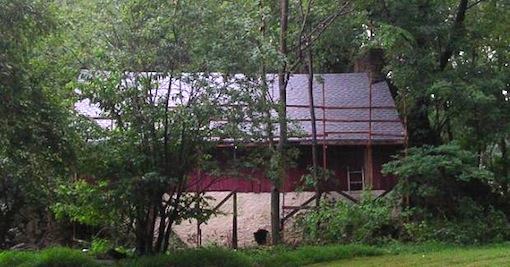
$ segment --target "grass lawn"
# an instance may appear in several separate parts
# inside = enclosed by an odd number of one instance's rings
[[[369,257],[363,257],[310,265],[315,267],[358,266],[376,266],[380,267],[385,266],[510,266],[510,246],[504,246],[489,247],[475,248],[448,248],[444,250],[429,252],[411,252],[394,255],[389,255]]]
[[[391,243],[382,246],[348,245],[304,246],[296,248],[282,247],[268,247],[234,250],[215,247],[211,247],[196,249],[187,249],[174,251],[166,255],[158,255],[130,258],[116,262],[96,260],[92,255],[86,254],[79,250],[59,247],[45,249],[37,251],[0,251],[0,267],[31,266],[66,267],[70,266],[93,267],[136,267],[140,266],[163,267],[200,267],[204,266],[215,267],[277,267],[324,266],[467,266],[510,266],[510,243],[503,243],[474,247],[476,246],[461,247],[449,244],[430,243],[416,244]]]

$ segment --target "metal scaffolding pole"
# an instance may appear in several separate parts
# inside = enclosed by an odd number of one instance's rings
[[[322,133],[323,141],[323,168],[321,180],[325,180],[325,176],[327,167],[327,151],[326,138],[327,134],[326,129],[326,116],[325,111],[326,113],[325,92],[325,80],[322,84],[322,121],[323,135]]]
[[[369,92],[368,119],[368,136],[365,161],[366,171],[365,179],[364,183],[364,187],[372,189],[373,183],[373,162],[372,139],[372,78],[370,73],[367,73],[368,77],[369,87]]]

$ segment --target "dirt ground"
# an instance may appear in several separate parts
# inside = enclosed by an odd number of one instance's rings
[[[238,217],[238,243],[239,247],[245,247],[256,246],[257,244],[254,238],[254,233],[261,228],[270,232],[270,193],[237,193]],[[231,197],[223,206],[219,209],[221,213],[213,217],[205,224],[201,224],[202,241],[202,245],[207,245],[214,244],[222,246],[231,246],[232,238],[233,201]],[[178,225],[174,226],[174,231],[181,240],[191,247],[196,246],[197,242],[197,225],[196,221],[186,221]],[[285,198],[281,193],[280,200],[280,207],[285,200],[285,206],[299,206],[314,195],[314,192],[290,192],[285,194]],[[295,243],[299,241],[300,233],[293,228],[293,218],[284,224],[284,240],[288,243]],[[230,192],[210,192],[205,195],[214,198],[210,202],[211,206],[213,207],[227,196]],[[327,193],[328,198],[345,200],[342,196],[335,192]],[[290,213],[292,210],[280,208],[284,215]],[[312,206],[316,203],[312,201],[308,206]],[[268,236],[268,241],[270,240],[270,236]]]

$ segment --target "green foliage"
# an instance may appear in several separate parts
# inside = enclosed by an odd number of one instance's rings
[[[493,179],[493,174],[489,171],[478,166],[475,154],[465,150],[455,143],[435,147],[427,146],[419,148],[411,148],[406,155],[402,155],[398,160],[385,164],[383,172],[394,175],[401,178],[397,190],[403,195],[410,195],[413,201],[413,206],[419,209],[426,213],[440,214],[445,217],[454,217],[458,215],[457,211],[461,208],[460,201],[465,197],[471,197],[474,199],[479,199],[481,194],[486,194],[490,193],[490,184]]]
[[[113,247],[109,240],[104,239],[94,238],[91,243],[89,253],[93,255],[97,255],[106,253],[107,251]]]
[[[37,256],[38,255],[32,252],[16,251],[3,251],[1,252],[0,253],[0,265],[1,267],[22,266],[30,266],[30,264],[28,263],[36,262]]]
[[[122,264],[126,266],[198,266],[233,266],[284,267],[303,266],[309,264],[334,260],[351,258],[361,256],[371,256],[384,254],[381,249],[365,246],[357,245],[335,246],[325,246],[317,247],[307,246],[294,249],[285,247],[278,247],[259,249],[249,249],[237,251],[227,250],[215,247],[178,251],[173,252],[169,255],[148,256],[130,260],[126,260]]]
[[[287,267],[302,266],[310,264],[335,260],[353,258],[363,256],[372,256],[384,254],[382,250],[377,248],[359,245],[331,245],[329,246],[319,246],[321,247],[306,246],[300,247],[296,249],[274,248],[267,250],[253,252],[249,252],[255,266],[268,267]]]
[[[72,221],[93,226],[98,226],[108,224],[114,220],[115,216],[114,211],[111,207],[112,194],[107,189],[107,183],[103,181],[99,181],[96,185],[91,184],[83,180],[79,180],[70,184],[61,184],[57,190],[58,202],[51,207],[57,219],[68,219]]]
[[[333,170],[325,169],[321,167],[317,167],[316,175],[317,179],[314,179],[313,174],[314,171],[313,166],[309,166],[311,167],[308,167],[308,173],[304,174],[300,179],[302,181],[304,189],[312,189],[316,187],[317,183],[324,183],[328,181],[330,179],[335,177],[334,172]]]
[[[358,258],[350,260],[344,260],[317,265],[318,266],[336,267],[347,266],[377,266],[382,264],[384,266],[417,266],[430,267],[439,265],[444,266],[505,266],[510,260],[510,255],[508,255],[508,244],[499,244],[501,245],[478,247],[462,247],[456,246],[444,247],[439,250],[425,250],[421,251],[400,253],[397,255],[386,255],[378,257],[372,257]]]
[[[53,196],[53,189],[59,179],[65,179],[75,164],[74,145],[72,141],[76,136],[69,126],[73,121],[65,99],[69,92],[67,84],[78,70],[70,71],[66,68],[55,70],[66,63],[65,59],[46,45],[50,43],[54,45],[62,44],[62,40],[54,36],[59,32],[58,23],[53,5],[40,1],[23,0],[19,1],[4,0],[0,2],[3,7],[0,11],[0,126],[0,189],[0,247],[12,245],[13,240],[6,240],[7,231],[17,225],[22,225],[24,219],[21,213],[38,213],[44,218]]]
[[[472,244],[495,243],[507,240],[510,236],[510,229],[507,218],[504,213],[491,207],[485,209],[470,199],[467,198],[462,201],[458,217],[450,219],[430,218],[415,222],[411,221],[403,224],[402,239],[415,242],[435,241],[458,244]]]
[[[441,179],[446,179],[450,177],[460,181],[468,182],[473,180],[488,181],[492,178],[492,174],[488,171],[481,168],[477,165],[476,156],[474,153],[465,150],[455,143],[448,144],[436,147],[428,146],[417,148],[410,148],[405,156],[401,156],[398,161],[394,161],[386,164],[384,167],[384,173],[392,174],[402,178],[416,177],[416,179],[424,180]],[[425,189],[421,191],[429,191]]]
[[[67,248],[60,248],[56,247],[43,250],[39,255],[39,260],[38,258],[33,266],[46,266],[59,267],[74,266],[89,267],[100,266],[93,259],[85,255],[79,251]]]
[[[259,267],[286,267],[303,266],[316,263],[323,263],[338,260],[356,259],[360,257],[364,258],[374,256],[401,255],[412,258],[427,256],[436,253],[457,254],[472,251],[505,251],[509,248],[507,243],[501,243],[482,247],[478,246],[469,246],[449,245],[442,243],[429,242],[422,244],[408,244],[395,242],[376,247],[363,245],[337,245],[315,246],[305,246],[297,248],[277,247],[250,249],[235,251],[214,247],[196,249],[178,250],[166,255],[160,255],[146,256],[118,261],[115,266],[150,266],[154,267],[185,266],[217,266],[246,267],[250,266]],[[86,257],[79,251],[62,248],[53,248],[45,250],[26,252],[10,251],[0,252],[0,266],[98,266],[110,266],[110,263],[94,263],[91,258]],[[377,256],[373,259],[381,260]]]
[[[215,266],[219,267],[222,266],[231,267],[250,266],[252,265],[249,258],[241,252],[229,250],[223,248],[213,247],[203,248],[190,250],[174,251],[169,255],[147,256],[123,262],[122,266],[150,266],[154,267],[163,266],[179,266],[186,267]]]
[[[359,204],[353,204],[342,201],[339,201],[330,203],[326,201],[322,202],[320,208],[306,213],[298,220],[298,224],[301,228],[304,235],[305,241],[313,243],[374,243],[392,238],[395,234],[397,221],[391,217],[393,208],[392,202],[385,199],[373,199],[368,192]]]
[[[410,207],[406,207],[402,213],[402,219],[407,223],[403,223],[402,239],[419,242],[430,241],[437,241],[466,244],[472,244],[492,242],[506,240],[510,237],[507,216],[500,210],[495,208],[490,200],[498,197],[494,192],[494,175],[489,171],[479,166],[475,154],[465,150],[455,143],[434,147],[427,146],[419,148],[410,148],[407,155],[385,165],[384,171],[401,178],[396,190],[399,194],[410,197]]]
[[[85,267],[95,267],[100,265],[91,258],[83,254],[82,252],[68,248],[54,247],[55,248],[50,248],[36,252],[24,252],[10,251],[0,252],[0,266],[10,267],[10,266],[43,267],[66,267],[70,266]]]
[[[333,246],[322,246],[318,247],[308,246],[296,248],[279,247],[259,249],[250,249],[235,251],[217,247],[210,247],[195,249],[176,250],[166,254],[147,256],[124,260],[117,262],[117,266],[139,266],[166,267],[170,266],[187,267],[215,266],[240,267],[256,266],[261,267],[289,267],[298,266],[341,259],[346,259],[363,256],[371,256],[384,254],[384,250],[372,247],[359,245],[337,245]],[[25,266],[103,266],[86,256],[82,252],[65,248],[51,248],[45,250],[30,252],[20,252],[12,251],[0,252],[0,267]]]
[[[267,89],[258,81],[267,72],[275,72],[285,63],[301,73],[304,52],[297,48],[304,41],[300,33],[310,33],[312,38],[317,38],[312,47],[316,72],[351,72],[355,61],[370,48],[383,48],[386,60],[384,69],[402,115],[407,118],[411,144],[417,145],[456,142],[450,145],[410,149],[408,157],[387,165],[386,171],[403,177],[397,192],[411,196],[414,218],[445,217],[453,224],[461,224],[463,199],[467,197],[484,207],[483,215],[493,207],[509,211],[510,162],[507,154],[510,129],[509,76],[510,9],[506,1],[470,1],[463,15],[457,1],[348,1],[348,13],[337,18],[325,32],[313,29],[326,24],[343,3],[325,0],[311,1],[289,1],[290,17],[287,39],[290,53],[283,55],[278,52],[279,7],[276,1],[152,1],[140,0],[118,1],[78,1],[0,0],[0,179],[0,247],[12,245],[5,241],[5,232],[14,225],[22,225],[22,212],[32,209],[45,214],[50,205],[58,218],[133,232],[132,225],[141,223],[138,234],[153,222],[142,219],[155,212],[179,210],[172,222],[190,218],[208,218],[208,210],[195,211],[194,204],[205,204],[202,197],[184,197],[170,206],[160,207],[163,194],[171,189],[176,192],[185,184],[189,170],[213,166],[211,149],[215,142],[203,142],[218,136],[234,136],[236,141],[267,142],[275,120],[265,117],[278,107],[267,98]],[[179,76],[183,71],[188,73],[200,92],[192,104],[165,111],[165,103],[151,98],[156,80],[169,75]],[[114,119],[115,130],[107,131],[93,127],[82,118],[74,118],[70,111],[77,99],[77,86],[80,98],[87,98],[105,110],[103,115]],[[278,185],[284,162],[293,158],[292,151],[285,157],[270,149],[261,153],[256,164]],[[227,92],[228,86],[213,88],[204,85],[203,78],[214,72],[246,74],[237,92]],[[98,75],[87,83],[76,85],[77,72],[82,69],[108,71],[108,77]],[[231,102],[250,108],[216,109],[218,102],[210,100],[218,95],[227,96]],[[253,133],[246,137],[239,131],[246,116],[251,119]],[[232,124],[210,129],[210,121],[222,116]],[[119,86],[129,73],[146,72],[132,77],[137,86]],[[302,24],[307,2],[311,3],[308,22]],[[363,211],[350,207],[341,207],[364,218]],[[67,179],[76,173],[88,182]],[[458,24],[454,22],[456,17],[465,19]]]

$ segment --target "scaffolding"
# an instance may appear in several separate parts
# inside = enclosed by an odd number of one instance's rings
[[[395,110],[397,106],[393,105],[386,106],[382,105],[373,106],[373,83],[369,73],[367,73],[368,79],[368,105],[358,106],[327,106],[326,101],[325,82],[323,82],[321,87],[322,105],[314,105],[314,109],[319,109],[323,112],[321,118],[315,118],[315,121],[322,124],[322,133],[317,133],[316,136],[322,139],[322,167],[326,170],[328,166],[327,155],[328,144],[342,143],[334,139],[328,139],[328,136],[337,135],[343,135],[362,134],[364,137],[353,144],[364,145],[366,150],[365,160],[367,163],[365,166],[365,175],[368,186],[371,182],[372,174],[368,171],[373,169],[372,154],[373,141],[375,137],[393,137],[393,142],[388,142],[391,144],[403,144],[407,143],[407,137],[406,120],[401,118],[393,119],[374,119],[373,110]],[[327,110],[368,110],[368,119],[347,119],[327,118],[326,115]],[[357,131],[328,131],[326,125],[328,122],[341,123],[368,123],[367,130]],[[403,133],[397,133],[378,131],[374,131],[373,123],[386,122],[400,123],[403,127]],[[302,108],[311,109],[310,105],[304,105],[288,104],[287,108]],[[311,122],[313,118],[300,118],[293,121]],[[313,133],[305,135],[305,137],[311,137]]]
[[[373,145],[374,137],[384,136],[396,138],[394,144],[400,144],[407,148],[408,139],[407,130],[407,118],[399,116],[398,119],[373,119],[373,110],[396,110],[396,105],[385,106],[383,105],[373,105],[373,80],[370,73],[367,73],[368,83],[368,105],[364,106],[326,106],[325,80],[321,85],[322,105],[314,105],[314,108],[322,110],[322,118],[315,118],[315,122],[322,123],[322,134],[316,134],[316,137],[321,137],[322,141],[322,169],[327,170],[328,166],[327,149],[328,151],[328,143],[335,143],[334,140],[328,140],[328,136],[333,135],[356,134],[362,134],[367,136],[357,144],[365,146],[364,159],[364,165],[362,169],[358,171],[361,175],[361,179],[362,189],[367,188],[372,188],[374,171],[373,160]],[[368,110],[368,119],[346,119],[326,118],[326,110]],[[283,187],[283,203],[281,229],[283,231],[284,222],[301,210],[310,208],[309,204],[319,197],[317,194],[298,206],[285,206],[285,193],[287,190]],[[368,129],[365,131],[327,131],[326,122],[349,123],[368,123]],[[373,122],[397,122],[401,124],[403,128],[403,132],[399,134],[393,133],[378,132],[373,130]],[[338,190],[338,194],[357,204],[358,200],[342,190]],[[288,108],[311,108],[310,105],[287,105]],[[313,122],[313,118],[307,119],[297,119],[297,121],[309,122]],[[291,213],[285,214],[285,209],[290,209]],[[348,183],[348,191],[351,191],[351,185]],[[351,179],[350,174],[348,169],[348,179]],[[313,137],[313,133],[305,137]],[[381,195],[386,195],[387,191]],[[405,104],[404,106],[404,114],[405,112]]]

